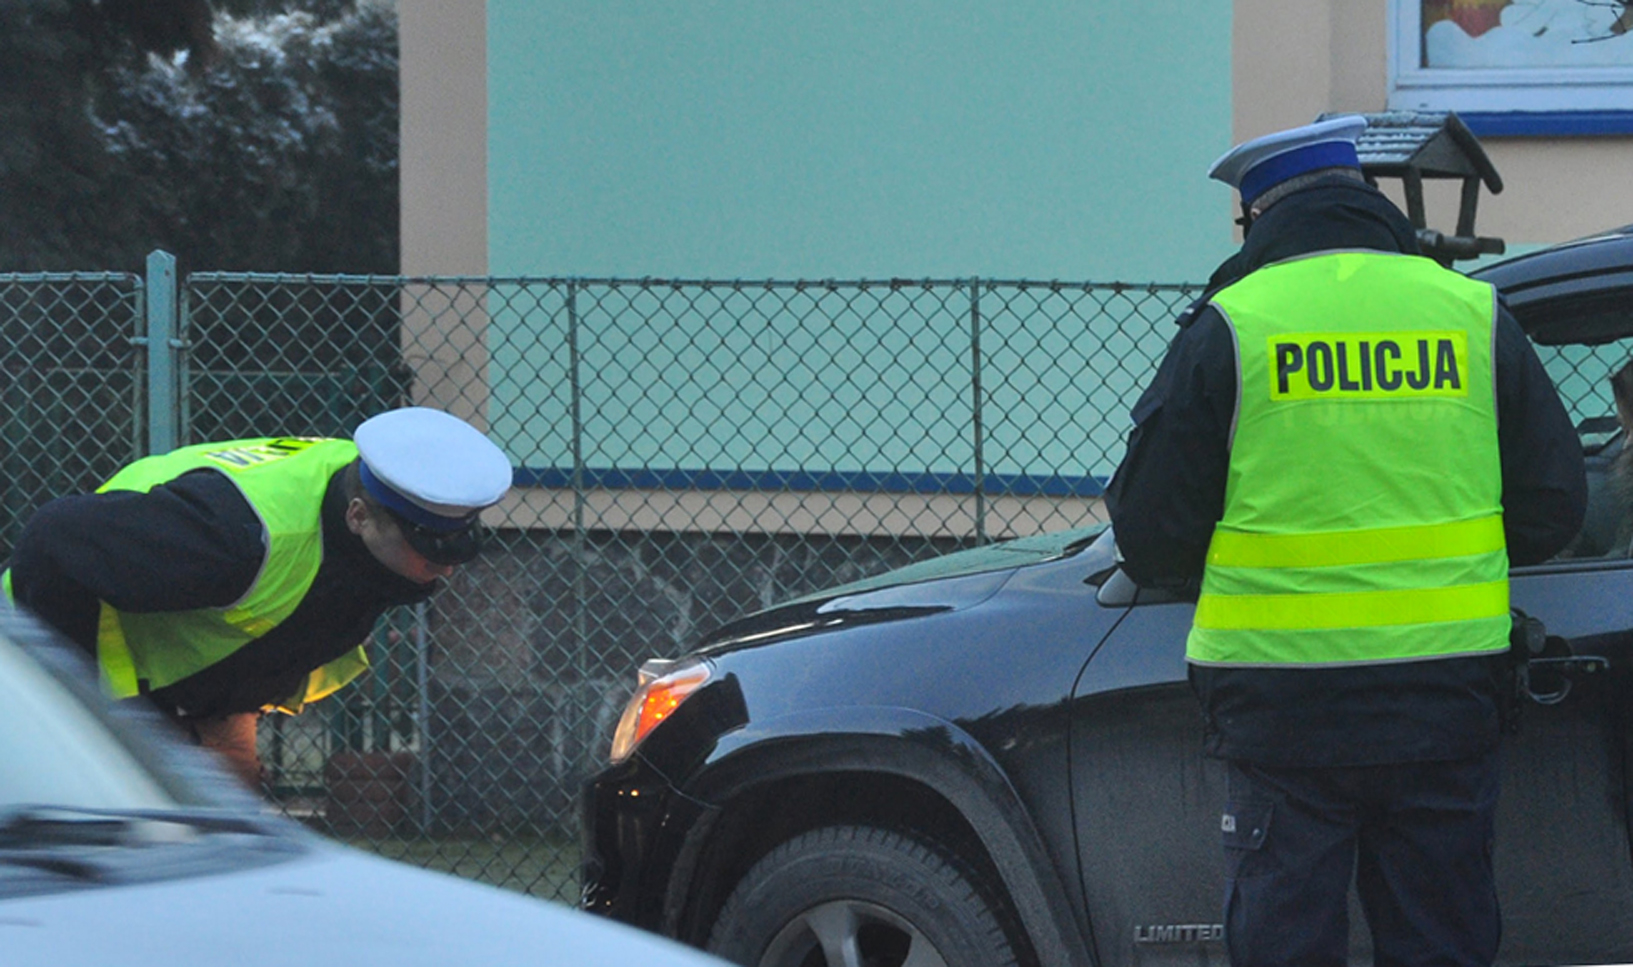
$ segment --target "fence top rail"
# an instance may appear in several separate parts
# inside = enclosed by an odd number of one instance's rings
[[[140,274],[120,272],[97,272],[76,271],[68,272],[0,273],[0,285],[54,283],[96,283],[127,282],[138,288],[144,284],[144,277]]]
[[[216,284],[229,283],[391,286],[423,286],[454,285],[475,287],[525,285],[660,288],[701,288],[821,290],[858,289],[922,289],[967,288],[976,285],[988,288],[1065,290],[1084,291],[1193,292],[1202,289],[1201,283],[1122,282],[1066,281],[1062,280],[965,278],[795,279],[741,279],[654,277],[512,276],[410,276],[233,272],[198,272],[187,275],[188,284]]]

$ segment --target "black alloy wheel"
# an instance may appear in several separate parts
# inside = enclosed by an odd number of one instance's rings
[[[1017,956],[976,875],[947,852],[901,834],[871,827],[843,826],[813,830],[778,846],[751,868],[729,897],[709,937],[708,950],[747,967],[1014,967]]]

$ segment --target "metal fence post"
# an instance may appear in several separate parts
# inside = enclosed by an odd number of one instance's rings
[[[970,316],[972,395],[973,465],[973,481],[975,504],[975,536],[977,546],[987,543],[985,527],[984,459],[980,329],[980,281],[973,278],[970,282]]]
[[[179,415],[175,350],[181,346],[177,334],[178,306],[178,284],[175,256],[161,250],[155,250],[149,254],[146,264],[146,331],[148,403],[147,426],[147,454],[161,454],[177,447]]]
[[[432,825],[432,720],[429,699],[428,645],[427,641],[428,609],[426,602],[422,601],[415,605],[414,645],[416,666],[416,715],[420,741],[419,782],[419,803],[420,807],[419,830],[422,834],[430,832]]]
[[[573,556],[572,627],[575,640],[574,663],[578,680],[573,692],[578,697],[576,712],[581,714],[580,727],[567,730],[580,745],[581,761],[568,757],[569,769],[578,762],[587,763],[593,753],[595,720],[589,713],[591,689],[590,678],[591,649],[587,624],[589,585],[588,541],[585,530],[587,497],[583,448],[584,428],[582,409],[583,390],[581,369],[580,324],[577,301],[578,284],[570,279],[567,283],[566,302],[568,329],[569,385],[570,394],[573,507]]]

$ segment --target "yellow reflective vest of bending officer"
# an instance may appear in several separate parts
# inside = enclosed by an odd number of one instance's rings
[[[102,603],[97,638],[97,656],[107,690],[121,698],[172,685],[222,660],[275,627],[294,611],[310,589],[322,560],[321,506],[330,477],[357,457],[357,447],[349,440],[310,438],[266,438],[191,446],[135,461],[98,489],[146,492],[191,471],[207,469],[225,474],[239,489],[262,523],[265,554],[258,576],[243,598],[226,608],[132,614]],[[336,690],[369,667],[362,646],[309,673],[304,688],[278,705],[289,713]]]
[[[1264,267],[1220,291],[1212,299],[1234,332],[1239,390],[1223,511],[1210,543],[1186,658],[1195,664],[1244,667],[1325,667],[1434,659],[1502,651],[1509,645],[1508,564],[1501,513],[1502,484],[1497,431],[1493,350],[1496,299],[1493,288],[1416,256],[1350,251],[1322,253]]]

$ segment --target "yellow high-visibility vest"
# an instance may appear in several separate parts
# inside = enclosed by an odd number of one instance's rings
[[[1295,667],[1398,662],[1497,652],[1509,646],[1508,562],[1502,520],[1493,349],[1496,312],[1495,290],[1421,257],[1348,251],[1323,253],[1262,268],[1218,293],[1212,301],[1230,324],[1236,344],[1239,402],[1231,443],[1224,509],[1210,544],[1186,658],[1201,665]]]
[[[139,680],[154,690],[176,683],[218,662],[277,626],[297,608],[312,584],[322,560],[321,506],[330,478],[357,457],[356,446],[349,440],[317,438],[264,438],[192,446],[135,461],[98,489],[146,492],[193,470],[210,469],[222,473],[238,487],[263,524],[265,554],[258,577],[242,599],[225,608],[153,613],[122,612],[102,603],[97,643],[98,660],[108,692],[119,698],[137,694]],[[288,713],[335,691],[369,667],[361,646],[310,673],[302,690],[277,706]]]

